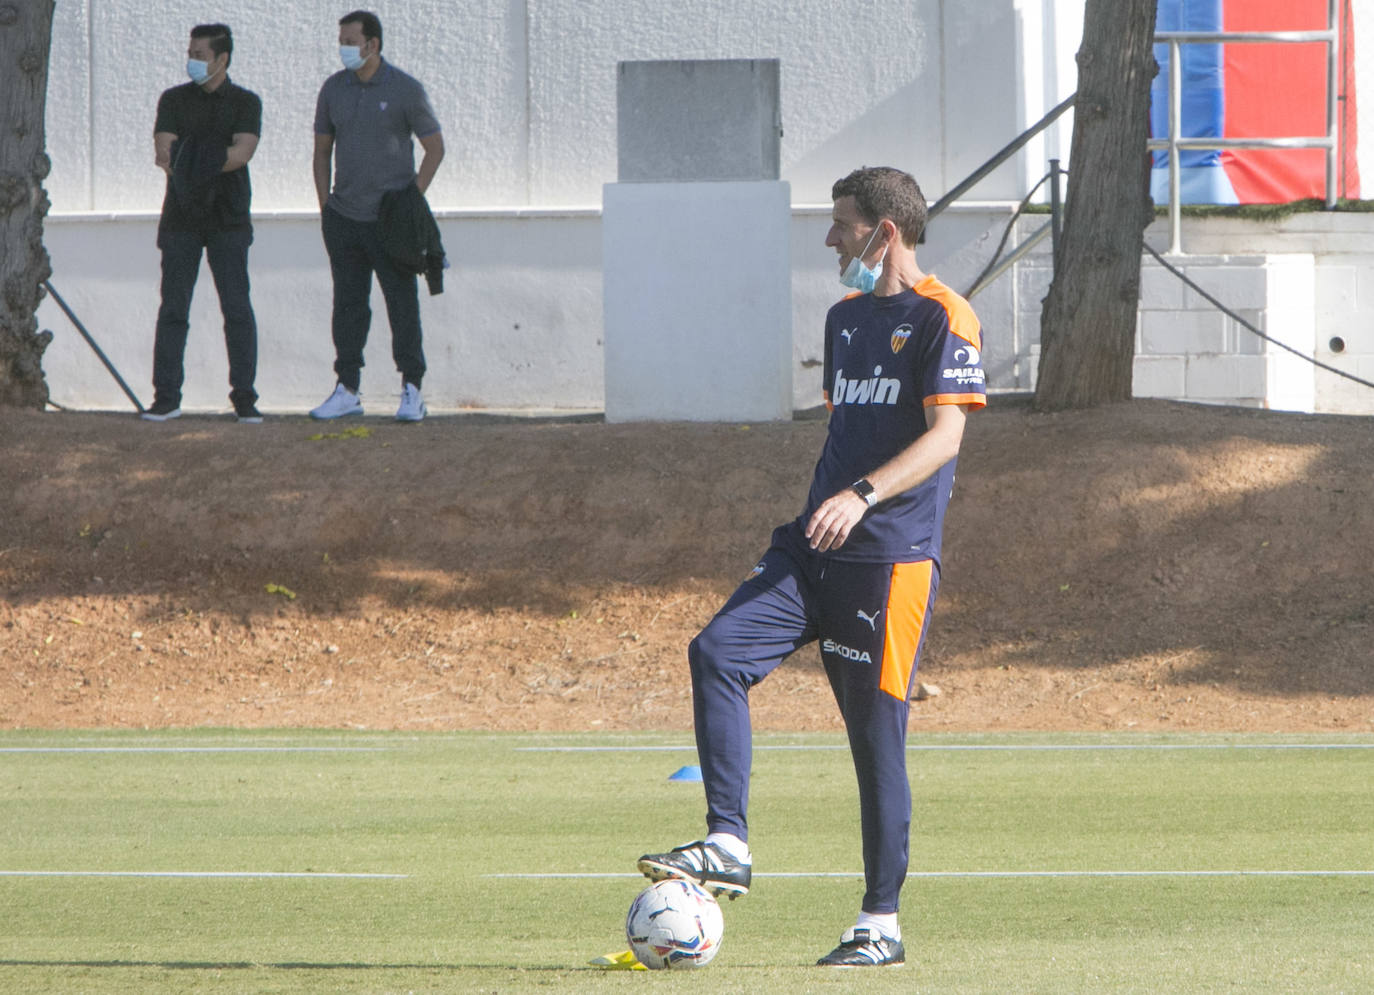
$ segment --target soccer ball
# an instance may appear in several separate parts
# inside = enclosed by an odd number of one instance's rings
[[[692,880],[666,879],[650,885],[636,897],[627,914],[626,935],[635,957],[649,969],[701,968],[711,961],[720,948],[724,927],[722,913],[715,899]]]

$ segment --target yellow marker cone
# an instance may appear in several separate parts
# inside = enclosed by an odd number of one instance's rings
[[[648,970],[643,964],[639,963],[631,951],[627,950],[622,952],[603,955],[592,959],[589,964],[603,970]]]

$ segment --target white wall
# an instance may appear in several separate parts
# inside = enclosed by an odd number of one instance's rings
[[[427,358],[426,401],[434,411],[474,408],[602,409],[604,401],[602,232],[599,210],[523,212],[441,211],[440,232],[452,262],[442,296],[420,295]],[[259,217],[249,266],[260,341],[258,390],[267,413],[301,412],[319,403],[334,385],[329,327],[331,282],[316,215],[301,212]],[[156,215],[50,217],[45,239],[54,267],[52,282],[145,405],[151,402],[152,339],[158,304],[159,254],[155,247]],[[793,399],[797,409],[819,405],[823,324],[826,309],[848,291],[838,283],[835,253],[824,246],[830,209],[796,209],[791,224]],[[119,410],[131,405],[53,300],[40,304],[38,323],[56,334],[43,359],[52,399],[65,407]],[[920,255],[930,269],[961,290],[977,273],[1010,214],[1009,206],[958,205],[932,232]],[[203,265],[193,304],[184,403],[187,410],[227,410],[227,369],[217,300],[207,268]],[[373,289],[374,318],[362,383],[368,413],[393,410],[400,385],[389,354],[390,335],[379,290]],[[977,301],[990,343],[985,354],[995,383],[1012,327],[1010,282],[1003,280]],[[681,251],[698,254],[721,249],[712,231]]]
[[[600,217],[592,211],[518,216],[451,212],[440,217],[441,234],[451,259],[443,295],[429,296],[420,280],[424,344],[430,371],[425,384],[428,403],[436,410],[466,408],[600,408],[602,391]],[[331,282],[317,215],[303,214],[259,218],[249,266],[259,333],[258,391],[266,412],[303,411],[319,403],[334,385],[330,328]],[[48,224],[46,241],[54,266],[53,284],[145,405],[151,403],[152,340],[158,305],[159,254],[155,247],[155,216],[116,219],[58,218]],[[120,409],[129,402],[69,321],[49,299],[39,309],[39,324],[57,334],[43,360],[53,401],[68,407]],[[202,265],[193,305],[186,359],[185,407],[189,410],[227,410],[227,368],[218,303],[207,267]],[[370,414],[394,410],[401,385],[390,356],[390,336],[380,291],[373,289],[373,331],[365,352],[364,403]]]
[[[1017,47],[1021,126],[1017,132],[1033,125],[1055,106],[1075,92],[1077,85],[1076,53],[1081,43],[1083,18],[1083,3],[1016,0],[1014,10],[1020,43]],[[1020,195],[1029,190],[1048,172],[1048,159],[1059,158],[1064,169],[1068,167],[1074,111],[1069,110],[1029,143],[1021,160],[1022,178]],[[1038,201],[1049,202],[1043,188]]]
[[[626,59],[779,58],[782,66],[782,178],[792,188],[793,385],[798,408],[818,403],[820,332],[824,311],[840,294],[832,252],[823,247],[832,181],[859,164],[894,164],[912,171],[932,201],[1074,89],[1083,0],[858,0],[842,7],[823,0],[697,0],[685,6],[654,0],[512,0],[483,6],[424,0],[379,0],[387,57],[426,82],[445,131],[448,156],[431,191],[454,267],[445,296],[421,300],[431,369],[426,392],[432,406],[600,408],[602,397],[601,185],[616,180],[615,63]],[[228,18],[237,38],[232,76],[264,98],[264,134],[252,167],[258,235],[250,260],[263,345],[259,384],[267,410],[303,410],[330,387],[329,276],[318,234],[310,161],[315,95],[337,63],[337,8],[295,0],[240,0],[228,11],[213,5],[169,8],[126,0],[65,0],[56,6],[47,120],[52,208],[45,237],[54,261],[54,281],[146,400],[158,287],[158,254],[152,242],[164,177],[152,164],[151,132],[158,93],[183,80],[187,33],[193,23]],[[1056,155],[1067,165],[1071,115],[932,225],[921,262],[962,292],[990,255],[1011,208]],[[1038,296],[1025,279],[1004,278],[977,299],[993,389],[1029,388],[1029,355],[1038,333]],[[55,307],[46,303],[38,318],[59,335],[44,361],[54,400],[74,406],[120,408],[126,401]],[[213,287],[203,273],[188,351],[188,407],[224,408],[224,359]],[[1366,321],[1374,302],[1369,260],[1352,255],[1335,269],[1318,259],[1319,300],[1332,321]],[[1374,59],[1363,58],[1357,70],[1365,188],[1374,188]],[[396,387],[380,301],[364,387],[382,406]],[[1374,0],[1354,0],[1358,52],[1374,52]],[[717,251],[730,252],[729,232],[722,232]]]
[[[428,359],[427,398],[433,408],[538,406],[599,409],[603,403],[600,210],[602,185],[616,180],[616,63],[630,59],[779,58],[782,66],[782,178],[793,190],[793,389],[798,408],[819,402],[820,331],[825,309],[841,295],[832,252],[823,246],[833,181],[859,164],[891,163],[912,171],[933,200],[1043,112],[1021,88],[1014,68],[1042,58],[1037,47],[1028,56],[1020,19],[1033,0],[921,0],[897,6],[865,0],[840,8],[821,0],[702,0],[686,6],[639,0],[597,5],[578,0],[512,0],[496,5],[454,5],[433,0],[384,0],[372,6],[383,20],[385,55],[425,82],[445,131],[448,155],[430,192],[453,265],[444,296],[422,299]],[[299,411],[316,404],[330,387],[329,274],[318,236],[310,161],[315,96],[323,79],[337,68],[337,17],[352,6],[243,0],[232,9],[149,7],[131,0],[72,0],[57,5],[47,123],[53,208],[46,239],[54,264],[53,281],[146,403],[160,262],[153,242],[164,177],[152,164],[151,131],[159,92],[184,80],[185,47],[191,24],[227,18],[236,35],[231,77],[264,97],[264,131],[252,168],[257,237],[249,260],[261,341],[258,385],[266,410]],[[66,406],[120,408],[128,402],[50,301],[38,317],[59,336],[44,360],[53,399]],[[956,285],[977,273],[1007,207],[997,203],[947,215],[933,229],[921,259]],[[194,307],[185,402],[188,408],[224,409],[225,361],[213,286],[203,271]],[[396,389],[383,310],[378,300],[363,385],[378,410]],[[1019,200],[1025,176],[1041,167],[1010,163],[977,189],[981,198]],[[997,313],[996,292],[983,305],[991,342],[1012,316]],[[711,252],[730,253],[729,231],[716,233]]]
[[[582,0],[510,0],[497,4],[454,4],[437,0],[383,0],[372,5],[383,21],[385,55],[426,84],[445,132],[448,155],[430,195],[440,208],[598,205],[602,183],[615,181],[615,63],[626,59],[777,58],[782,60],[783,174],[797,203],[827,203],[832,181],[858,164],[897,163],[917,176],[933,199],[1017,133],[1025,115],[1015,74],[1019,44],[1014,0],[921,0],[900,4],[861,0],[840,7],[822,0],[698,0],[688,5],[638,0],[593,5]],[[264,98],[264,133],[252,166],[256,210],[312,209],[315,205],[310,168],[314,103],[321,81],[337,68],[337,17],[351,7],[276,0],[240,0],[231,8],[148,5],[137,0],[65,0],[56,7],[47,140],[55,168],[47,184],[55,212],[158,210],[164,182],[151,157],[151,131],[158,94],[183,80],[188,30],[196,21],[226,19],[234,30],[236,50],[230,76]],[[1020,175],[1011,166],[979,189],[984,198],[1020,198]]]
[[[607,183],[603,218],[605,418],[609,421],[689,420],[722,421],[790,420],[793,414],[790,233],[791,217],[788,185],[779,181]],[[719,252],[718,233],[732,231],[738,253]],[[662,238],[665,227],[674,233],[670,242]]]

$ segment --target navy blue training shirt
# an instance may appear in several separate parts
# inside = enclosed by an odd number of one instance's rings
[[[820,504],[897,455],[927,431],[925,407],[941,404],[966,404],[976,408],[986,404],[985,376],[981,363],[981,327],[968,302],[931,275],[896,296],[852,295],[834,305],[826,316],[824,390],[831,413],[828,432],[805,507],[794,526],[802,530]],[[888,563],[939,560],[942,526],[953,484],[956,462],[953,458],[923,483],[876,505],[852,531],[843,546],[824,555],[847,561]]]

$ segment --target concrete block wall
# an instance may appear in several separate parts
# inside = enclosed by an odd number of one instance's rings
[[[1329,256],[1317,272],[1316,356],[1322,361],[1368,381],[1374,382],[1374,267],[1354,254]],[[1319,369],[1316,375],[1316,390],[1323,410],[1334,413],[1370,413],[1372,389]]]
[[[1314,258],[1314,337],[1304,350],[1319,361],[1374,383],[1374,217],[1368,214],[1311,212],[1271,221],[1255,221],[1238,218],[1184,219],[1184,251],[1197,254],[1244,254],[1257,252],[1311,254]],[[1374,390],[1320,369],[1315,371],[1313,410],[1324,413],[1374,414]],[[1167,244],[1166,222],[1158,221],[1147,230],[1147,239],[1158,248]]]
[[[1288,360],[1301,361],[1251,332],[1148,256],[1142,263],[1142,294],[1137,328],[1134,388],[1135,395],[1298,410],[1313,409],[1312,370],[1292,367]],[[1170,262],[1211,295],[1264,332],[1309,355],[1312,347],[1314,296],[1314,259],[1309,253],[1272,256],[1191,256]]]
[[[1235,218],[1184,218],[1185,255],[1169,261],[1250,324],[1298,352],[1374,382],[1374,215],[1314,213],[1259,223]],[[1254,334],[1217,308],[1147,255],[1142,262],[1133,385],[1134,395],[1323,413],[1374,414],[1374,390],[1325,371]],[[1042,302],[1052,279],[1049,244],[1043,243],[1015,268],[1017,355],[1013,383],[1022,390],[1034,389]],[[1167,222],[1159,221],[1147,229],[1146,241],[1161,251],[1168,241]],[[1040,217],[1018,221],[1020,240],[1044,223]]]

